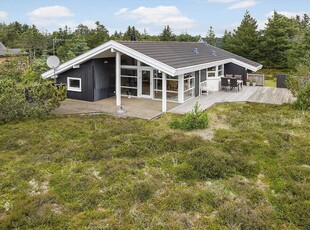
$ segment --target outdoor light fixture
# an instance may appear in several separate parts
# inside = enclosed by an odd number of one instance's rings
[[[106,59],[104,62],[104,64],[108,64],[109,63]]]

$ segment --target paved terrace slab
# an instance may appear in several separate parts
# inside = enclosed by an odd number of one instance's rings
[[[53,111],[54,114],[91,114],[102,113],[119,116],[126,117],[136,117],[146,119],[152,119],[158,117],[161,113],[162,105],[161,101],[147,99],[137,98],[130,98],[122,97],[122,108],[127,112],[122,115],[117,114],[118,107],[116,105],[116,98],[114,97],[105,99],[94,102],[83,101],[79,100],[67,99],[61,103],[61,106]],[[167,103],[167,110],[171,109],[179,105],[178,103]]]
[[[263,87],[251,87],[243,86],[242,90],[238,92],[234,91],[224,91],[214,92],[209,95],[202,95],[198,97],[192,99],[180,105],[169,110],[168,112],[183,114],[192,110],[197,101],[200,105],[200,109],[204,110],[212,106],[217,103],[226,102],[254,102],[272,104],[276,104],[280,105],[284,103],[291,103],[295,100],[289,90],[281,88]]]

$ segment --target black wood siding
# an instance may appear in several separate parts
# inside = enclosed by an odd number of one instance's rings
[[[67,77],[81,78],[82,92],[67,91],[67,98],[89,101],[94,101],[110,97],[114,95],[115,87],[115,62],[114,58],[107,58],[109,59],[96,59],[88,61],[82,64],[80,64],[80,68],[75,69],[71,69],[63,73],[59,74],[57,79],[57,83],[62,83],[67,84]],[[104,62],[106,60],[109,62],[106,65]]]
[[[240,66],[233,63],[229,63],[224,65],[224,73],[227,74],[231,74],[242,75],[243,83],[244,84],[246,84],[247,72],[247,70],[243,67]]]
[[[196,71],[195,74],[195,97],[199,96],[199,84],[200,86],[199,77],[199,71]]]
[[[94,72],[94,101],[99,100],[110,97],[115,95],[115,59],[113,58],[109,58],[105,59],[95,59],[93,60]],[[104,63],[104,61],[108,61],[108,63]]]

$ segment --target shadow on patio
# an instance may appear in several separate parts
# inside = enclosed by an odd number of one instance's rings
[[[67,99],[61,103],[61,106],[53,111],[54,114],[81,114],[98,113],[102,113],[119,116],[126,117],[134,117],[146,119],[153,119],[161,114],[162,105],[161,101],[147,99],[137,98],[130,98],[122,97],[122,107],[127,113],[120,115],[117,112],[118,108],[116,105],[116,98],[114,97],[105,99],[94,102],[83,101],[79,100]],[[171,103],[167,102],[167,111],[179,105],[178,103]]]

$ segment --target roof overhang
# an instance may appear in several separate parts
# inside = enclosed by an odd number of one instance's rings
[[[137,51],[119,43],[114,41],[109,41],[71,60],[62,64],[58,67],[55,69],[55,73],[56,75],[66,71],[73,68],[73,66],[84,63],[92,58],[97,55],[110,49],[114,52],[120,52],[132,57],[136,59],[161,71],[173,76],[176,71],[176,69],[161,62]],[[54,71],[53,69],[50,70],[42,74],[43,79],[44,78],[49,78],[54,76]]]
[[[104,52],[109,50],[109,49],[113,52],[120,52],[132,57],[169,75],[174,76],[180,75],[186,73],[192,72],[211,67],[216,65],[220,65],[229,63],[233,63],[255,72],[263,67],[261,65],[257,67],[250,65],[246,63],[233,58],[212,62],[191,66],[179,68],[174,68],[155,59],[141,53],[124,45],[114,41],[109,41],[77,57],[69,61],[62,64],[54,70],[52,69],[42,74],[42,78],[49,78],[64,72],[68,70],[73,68],[73,66],[81,64]]]

